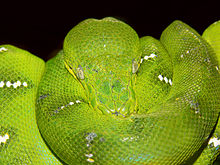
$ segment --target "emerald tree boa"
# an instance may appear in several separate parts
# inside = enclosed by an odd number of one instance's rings
[[[128,164],[170,165],[185,164],[212,164],[220,152],[219,127],[218,122],[220,107],[220,73],[219,69],[220,53],[220,22],[213,23],[201,36],[193,29],[181,21],[175,21],[164,30],[159,40],[149,36],[139,37],[135,31],[127,24],[114,18],[107,17],[101,20],[91,19],[84,20],[73,28],[67,35],[64,41],[63,49],[53,58],[46,62],[26,51],[10,45],[0,45],[0,164],[7,165],[31,164],[36,165],[87,164],[113,164],[117,165]]]

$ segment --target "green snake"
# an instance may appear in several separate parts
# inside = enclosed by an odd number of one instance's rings
[[[198,164],[203,165],[212,164],[220,152],[220,126],[218,122],[220,107],[220,20],[206,29],[202,36],[189,26],[178,20],[173,22],[163,31],[159,40],[149,36],[139,37],[135,31],[127,24],[114,18],[108,17],[100,20],[94,19],[84,20],[74,27],[67,35],[64,41],[63,48],[57,55],[45,63],[43,60],[22,49],[9,45],[0,45],[0,165],[50,165],[73,164],[122,165],[135,164],[158,165]]]

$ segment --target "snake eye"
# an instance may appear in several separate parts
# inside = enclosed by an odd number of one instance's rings
[[[138,70],[138,64],[136,60],[134,58],[132,61],[132,73],[136,73]]]
[[[84,75],[83,68],[82,69],[81,65],[78,65],[77,72],[77,76],[78,78],[83,80],[84,79]]]

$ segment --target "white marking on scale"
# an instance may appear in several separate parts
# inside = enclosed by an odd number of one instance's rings
[[[0,87],[4,87],[5,84],[2,80],[0,83]]]
[[[212,138],[210,139],[208,144],[214,143],[212,144],[216,147],[220,145],[220,140],[219,139],[214,137],[215,138]]]
[[[93,154],[85,154],[85,156],[89,158],[93,157]]]
[[[127,141],[129,138],[130,137],[125,137],[121,140],[123,141]]]
[[[172,80],[167,78],[168,77],[163,77],[161,74],[157,77],[161,80],[159,81],[163,81],[163,79],[166,83],[170,83],[168,84],[172,85]]]
[[[149,60],[147,59],[150,57],[146,56],[144,58],[145,60]]]
[[[153,58],[158,57],[153,53],[148,57]]]
[[[172,81],[173,80],[169,79],[169,84],[172,85]]]
[[[164,80],[167,84],[168,82],[168,81],[167,77],[164,77]]]
[[[76,103],[80,103],[80,100],[76,100]]]
[[[4,47],[1,47],[0,50],[0,52],[6,52],[8,49]]]
[[[74,103],[75,102],[70,102],[69,105],[73,105]]]
[[[150,59],[148,58],[154,58],[158,56],[153,53],[151,53],[148,57],[147,55],[143,58],[146,60]],[[142,61],[141,62],[142,64]]]
[[[21,86],[21,82],[19,81],[17,81],[17,85],[20,86]]]
[[[57,112],[59,109],[64,109],[64,108],[74,104],[74,102],[68,102],[70,103],[64,106],[59,107],[57,111],[56,109]],[[78,102],[78,101],[81,102],[79,100],[75,101]]]
[[[7,81],[6,86],[9,87],[12,85],[10,81]]]
[[[14,88],[17,88],[18,86],[16,82],[12,84]]]
[[[163,77],[164,76],[160,75],[157,77],[161,80],[159,81],[163,81]]]
[[[2,81],[0,83],[0,87],[4,87],[5,84],[8,88],[9,87],[14,86],[12,87],[16,88],[21,86],[21,83],[18,79],[18,81],[13,83],[13,84],[9,81],[6,82],[6,83]],[[26,87],[27,87],[27,83],[25,81],[22,85]]]
[[[27,82],[23,82],[23,86],[27,87]]]
[[[7,133],[3,136],[0,135],[0,144],[3,143],[5,144],[6,142],[9,138],[9,134]]]
[[[144,62],[143,61],[142,57],[140,63]]]
[[[87,161],[92,163],[93,161],[94,163],[94,159],[90,158],[88,158]]]

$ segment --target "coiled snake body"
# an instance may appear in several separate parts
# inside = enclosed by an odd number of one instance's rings
[[[32,164],[36,165],[63,164],[113,164],[117,165],[126,164],[175,164],[211,164],[216,158],[219,153],[219,136],[218,120],[220,108],[220,77],[219,72],[220,44],[220,23],[218,22],[210,26],[204,33],[202,37],[193,29],[181,21],[175,21],[164,30],[159,40],[149,36],[139,38],[135,31],[128,25],[116,19],[108,17],[101,20],[88,19],[80,23],[69,32],[65,39],[63,49],[53,58],[46,63],[42,60],[28,52],[10,45],[1,45],[0,51],[0,164],[7,165]]]

